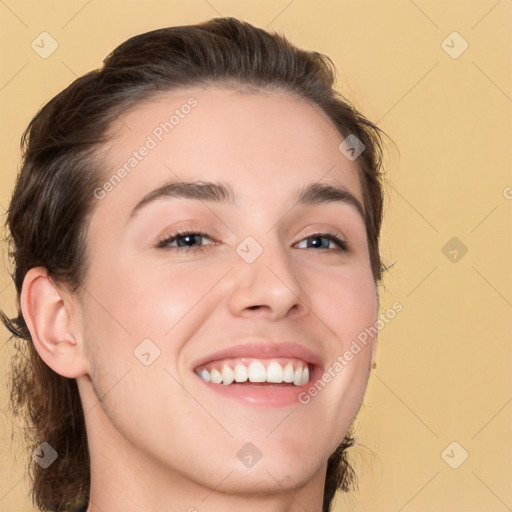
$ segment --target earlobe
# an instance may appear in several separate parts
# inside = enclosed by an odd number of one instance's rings
[[[69,312],[71,305],[68,300],[63,297],[54,283],[48,276],[45,269],[41,267],[36,267],[29,270],[25,277],[20,298],[20,305],[24,319],[31,334],[32,340],[37,351],[46,364],[56,372],[64,377],[73,378],[86,374],[87,369],[80,345],[72,333],[73,329]]]
[[[373,338],[371,348],[371,360],[370,364],[372,369],[375,369],[377,366],[377,359],[378,339],[378,334]]]

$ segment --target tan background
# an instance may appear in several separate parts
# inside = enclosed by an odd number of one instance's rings
[[[339,69],[340,88],[373,120],[392,137],[401,154],[391,144],[386,163],[389,180],[382,252],[388,263],[397,262],[387,275],[381,292],[382,312],[397,300],[404,308],[380,333],[378,369],[374,371],[358,422],[359,445],[353,452],[360,478],[360,491],[339,500],[337,510],[385,512],[462,511],[500,512],[512,509],[512,394],[511,377],[512,260],[511,85],[512,1],[458,1],[244,1],[203,0],[189,1],[0,1],[0,5],[0,49],[2,61],[0,76],[1,134],[0,203],[4,213],[14,183],[19,157],[18,143],[22,131],[39,107],[78,76],[100,65],[107,53],[131,35],[164,26],[194,23],[221,15],[237,16],[263,28],[283,32],[297,45],[329,54]],[[30,454],[19,453],[16,461],[10,439],[15,426],[7,409],[5,372],[10,354],[6,331],[2,328],[0,419],[0,511],[31,511],[25,468]],[[58,42],[58,49],[45,60],[30,45],[45,30]],[[1,308],[14,313],[14,288],[3,268],[0,284]],[[470,456],[455,470],[463,459],[464,449]]]

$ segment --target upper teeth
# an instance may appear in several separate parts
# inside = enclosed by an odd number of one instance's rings
[[[248,380],[251,382],[292,383],[297,386],[305,385],[309,382],[310,374],[307,363],[299,363],[294,370],[292,363],[288,362],[284,367],[277,361],[270,361],[267,367],[259,360],[253,360],[250,364],[236,363],[232,369],[228,364],[223,364],[221,369],[213,368],[210,370],[203,368],[197,371],[198,375],[207,382],[218,383],[222,383],[228,385],[234,382],[242,383]]]

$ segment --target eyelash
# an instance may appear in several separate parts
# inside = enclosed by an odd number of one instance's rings
[[[194,247],[188,246],[181,247],[177,246],[169,246],[168,244],[175,241],[179,238],[189,235],[198,235],[201,237],[211,238],[207,233],[197,230],[182,229],[184,230],[179,230],[171,234],[158,242],[156,247],[162,249],[174,250],[178,252],[190,253],[189,252],[195,253],[203,251],[205,246],[198,246]],[[328,231],[330,232],[321,232],[313,233],[303,238],[299,242],[312,238],[324,238],[333,242],[338,245],[338,248],[331,250],[337,253],[343,253],[348,251],[348,243],[340,238],[336,233]],[[309,247],[307,249],[313,249],[315,248]]]

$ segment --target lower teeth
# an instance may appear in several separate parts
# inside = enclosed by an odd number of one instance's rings
[[[258,383],[259,382],[252,382],[248,380],[242,383],[239,383],[235,381],[229,385],[237,384],[235,385],[244,385],[263,386],[294,386],[294,384],[292,383],[281,382],[283,383],[262,382]]]

